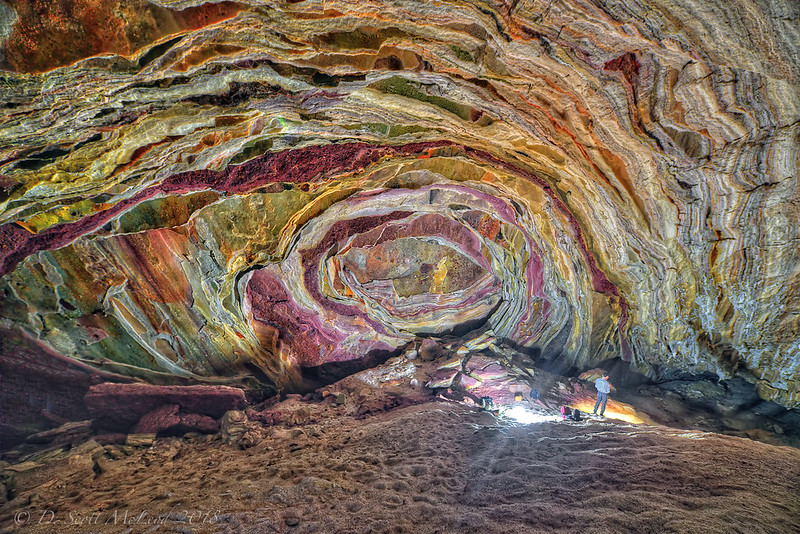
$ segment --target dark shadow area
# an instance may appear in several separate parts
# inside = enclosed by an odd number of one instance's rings
[[[392,357],[397,356],[405,350],[405,346],[393,351],[374,350],[367,354],[364,358],[340,362],[329,362],[319,366],[302,368],[302,387],[292,393],[308,393],[322,387],[364,370],[375,367],[384,363]]]
[[[0,455],[23,442],[27,436],[53,428],[67,422],[88,419],[88,413],[83,398],[93,382],[92,374],[78,365],[42,350],[25,337],[15,332],[3,329],[0,333]]]
[[[700,430],[748,438],[772,443],[777,442],[800,448],[800,410],[788,409],[774,402],[761,399],[753,384],[742,378],[719,380],[716,375],[690,375],[681,372],[679,379],[627,385],[611,397],[629,404],[650,417],[657,423],[678,428]]]

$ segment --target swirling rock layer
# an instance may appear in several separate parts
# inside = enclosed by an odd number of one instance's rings
[[[752,379],[763,397],[791,406],[800,405],[800,288],[797,171],[800,122],[799,8],[794,3],[669,1],[629,2],[370,2],[210,3],[176,0],[98,3],[86,0],[69,4],[0,2],[0,88],[3,113],[0,131],[0,312],[3,328],[25,331],[59,354],[108,372],[158,383],[244,384],[269,389],[302,387],[304,368],[379,359],[430,336],[477,346],[497,340],[546,362],[582,369],[619,357],[652,376],[668,376],[679,370]]]

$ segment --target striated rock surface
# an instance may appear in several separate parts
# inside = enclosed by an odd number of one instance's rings
[[[794,2],[659,0],[633,2],[345,2],[331,1],[210,3],[185,0],[86,2],[0,2],[0,227],[0,321],[8,331],[24,331],[60,355],[108,373],[158,384],[228,384],[269,392],[302,388],[309,369],[384,359],[430,337],[509,345],[539,360],[584,370],[619,357],[652,377],[669,377],[678,370],[754,381],[762,398],[800,407],[800,222],[797,167],[800,126],[800,7]]]

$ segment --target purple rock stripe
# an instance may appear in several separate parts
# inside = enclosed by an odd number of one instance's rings
[[[0,277],[9,273],[25,258],[39,251],[61,248],[81,236],[92,232],[131,207],[159,195],[179,194],[208,189],[230,193],[244,193],[271,182],[284,182],[297,183],[323,180],[327,177],[359,171],[385,157],[410,155],[437,147],[453,145],[447,141],[438,141],[395,146],[379,146],[362,143],[353,143],[315,146],[266,154],[240,165],[233,165],[221,171],[202,170],[176,174],[165,179],[162,183],[146,189],[104,211],[93,214],[74,222],[58,224],[45,229],[37,234],[32,234],[14,222],[0,226]]]

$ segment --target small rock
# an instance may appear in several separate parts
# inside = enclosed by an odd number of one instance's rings
[[[308,423],[310,419],[311,415],[310,410],[306,407],[302,407],[292,412],[290,416],[288,423],[292,425],[302,425]]]
[[[220,422],[221,426],[220,431],[222,438],[226,443],[231,444],[237,443],[247,431],[247,426],[248,418],[244,411],[232,410],[224,414]]]
[[[105,453],[105,449],[96,441],[92,439],[82,444],[67,451],[67,456],[83,456],[94,459]]]
[[[93,470],[94,464],[93,460],[90,457],[82,455],[72,455],[67,457],[67,465],[72,469],[79,473],[87,475]]]
[[[298,484],[298,488],[302,491],[304,495],[314,495],[326,492],[333,488],[333,484],[326,480],[311,476],[309,476],[302,479]]]
[[[50,460],[59,457],[63,455],[64,449],[63,447],[58,447],[58,448],[37,452],[27,457],[27,460],[32,461],[38,463],[45,463]]]
[[[272,431],[272,438],[278,440],[293,440],[305,434],[303,430],[299,428],[274,428]]]
[[[119,448],[112,445],[106,445],[104,448],[108,456],[113,459],[116,460],[123,458],[125,455]]]
[[[442,388],[447,388],[451,387],[455,378],[459,373],[459,369],[448,368],[436,370],[431,376],[427,384],[426,382],[426,387],[431,389]]]
[[[352,500],[352,501],[347,502],[346,507],[348,511],[353,513],[357,512],[363,508],[363,504],[362,503],[358,501]]]
[[[136,424],[131,431],[134,434],[149,433],[156,434],[161,431],[176,425],[180,423],[180,417],[178,414],[180,406],[176,404],[166,404],[156,408],[141,416]]]
[[[265,436],[265,432],[262,426],[255,422],[250,421],[245,412],[237,410],[232,410],[224,414],[220,422],[220,437],[228,444],[236,444],[243,448],[252,447],[261,441]]]
[[[39,467],[39,464],[31,461],[26,461],[6,467],[6,470],[18,473],[23,472]]]
[[[289,498],[288,491],[285,487],[279,486],[274,486],[267,496],[268,501],[273,504],[286,504]]]
[[[237,425],[245,423],[248,419],[246,414],[244,411],[236,410],[232,410],[225,413],[222,418],[221,421],[222,430],[225,431],[225,429],[229,428],[233,425]]]
[[[126,439],[126,445],[133,447],[147,447],[152,446],[155,440],[155,434],[151,433],[145,433],[141,434],[129,434]]]
[[[294,527],[300,524],[300,517],[296,512],[292,510],[288,510],[288,511],[284,513],[284,521],[287,526]]]
[[[90,435],[92,420],[83,420],[85,421],[68,422],[56,428],[34,434],[27,437],[26,441],[33,443],[69,442],[77,439],[81,441]]]
[[[424,339],[421,344],[418,350],[419,358],[425,361],[432,361],[442,355],[443,349],[437,342],[430,339]]]

